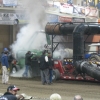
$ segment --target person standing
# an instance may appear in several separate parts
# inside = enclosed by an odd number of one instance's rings
[[[29,68],[31,64],[31,57],[34,55],[30,53],[32,52],[30,51],[28,51],[25,55],[25,70],[22,76],[24,77],[28,77],[28,74]]]
[[[17,72],[18,70],[17,66],[16,63],[17,65],[17,60],[15,59],[13,59],[11,63],[11,67],[10,72],[13,73]]]
[[[100,0],[96,6],[96,8],[100,10]]]
[[[64,71],[66,71],[66,67],[68,63],[67,64],[67,59],[65,57],[63,60],[63,65]]]
[[[8,82],[9,78],[9,74],[8,71],[9,67],[8,58],[8,52],[5,51],[1,58],[2,70],[2,83],[5,84],[10,84]]]
[[[52,95],[51,93],[50,100],[62,100],[62,99],[61,95],[57,93],[53,93]]]
[[[51,54],[49,52],[48,54],[49,66],[49,78],[51,85],[52,83],[52,78],[53,72],[54,62]]]
[[[82,100],[84,99],[80,96],[82,95],[75,95],[74,98],[74,100]]]
[[[50,85],[49,78],[49,69],[48,56],[44,55],[46,54],[46,51],[44,51],[43,50],[42,55],[40,58],[40,66],[41,80],[43,85],[47,84]]]

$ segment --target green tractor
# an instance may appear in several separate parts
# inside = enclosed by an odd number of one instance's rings
[[[40,76],[40,72],[39,65],[38,60],[39,62],[39,58],[42,54],[42,50],[32,49],[34,50],[30,50],[33,54],[34,55],[30,58],[32,59],[31,62],[31,66],[29,70],[30,76],[32,77],[36,76]],[[27,51],[28,50],[20,50],[22,51],[18,51],[16,55],[17,63],[18,68],[17,69],[19,70],[23,68],[24,66],[25,68],[25,55]],[[49,35],[46,34],[47,43],[49,43],[46,45],[51,45],[51,43]],[[11,72],[15,72],[14,73],[18,71],[14,68],[14,70],[13,68]]]

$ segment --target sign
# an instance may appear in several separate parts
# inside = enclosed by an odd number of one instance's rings
[[[24,14],[21,13],[0,13],[0,24],[5,24],[5,25],[14,25],[14,24],[17,24],[17,20],[18,20],[21,25],[21,23],[26,23],[27,22],[27,19],[25,18]],[[18,19],[16,20],[16,19]]]
[[[93,22],[97,24],[98,23],[98,19],[93,17],[91,18],[85,18],[85,22]]]
[[[59,16],[59,22],[72,22],[72,18],[68,17],[63,17]]]
[[[67,3],[63,3],[65,4],[61,5],[59,9],[61,13],[67,13],[72,14],[73,12],[73,6],[67,4]]]
[[[14,21],[0,21],[0,25],[13,25],[17,23]]]
[[[47,14],[47,21],[50,22],[58,22],[58,15],[51,14]]]
[[[74,21],[71,21],[76,23],[79,22],[85,22],[85,18],[75,18],[71,19]]]
[[[6,6],[17,6],[17,0],[3,0],[3,5]]]
[[[90,7],[86,7],[85,10],[85,16],[94,17],[98,18],[98,9]]]

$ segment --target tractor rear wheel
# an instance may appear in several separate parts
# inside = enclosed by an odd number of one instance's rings
[[[89,59],[89,60],[94,61],[100,61],[100,56],[98,55],[91,55]]]
[[[53,72],[52,80],[54,81],[60,78],[60,73],[58,69],[54,69]]]

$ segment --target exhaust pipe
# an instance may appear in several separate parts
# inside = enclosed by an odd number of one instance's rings
[[[99,24],[95,24],[83,23],[84,24],[80,24],[76,26],[73,32],[73,63],[79,60],[83,60],[84,58],[84,35],[86,34],[87,35],[91,35],[100,34],[100,25]]]
[[[72,34],[74,29],[75,28],[77,24],[76,25],[71,23],[66,23],[68,24],[64,23],[47,23],[47,26],[46,24],[45,30],[46,34],[51,35],[63,35]]]

